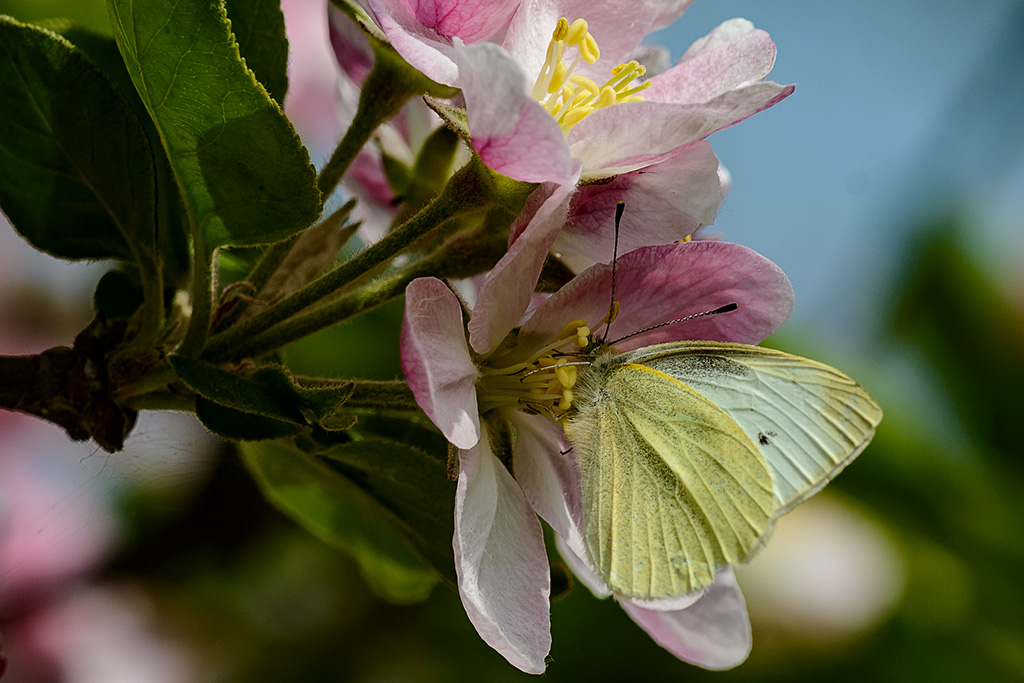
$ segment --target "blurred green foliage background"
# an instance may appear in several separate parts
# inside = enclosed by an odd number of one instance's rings
[[[713,673],[685,665],[658,647],[611,601],[597,601],[580,585],[552,605],[553,647],[548,681],[686,680],[745,681],[1024,681],[1024,449],[1020,427],[1024,406],[1024,285],[1024,253],[1001,255],[1018,266],[1008,275],[973,238],[989,229],[984,213],[910,199],[891,229],[902,237],[886,256],[896,276],[867,272],[862,277],[887,283],[871,304],[872,325],[855,344],[840,345],[807,323],[787,327],[770,343],[844,369],[880,401],[887,414],[872,445],[822,496],[785,519],[767,552],[737,574],[747,596],[754,628],[754,650],[748,662],[733,671]],[[373,596],[350,558],[307,533],[267,503],[231,448],[194,435],[179,443],[170,435],[155,440],[156,457],[180,457],[182,449],[201,451],[203,463],[161,487],[146,481],[147,471],[106,476],[117,518],[117,544],[100,561],[44,593],[0,598],[0,632],[4,633],[12,681],[105,681],[120,659],[142,662],[133,681],[302,682],[422,682],[527,680],[477,637],[455,593],[441,584],[419,605],[391,605]],[[387,379],[399,376],[397,332],[402,307],[390,306],[296,344],[288,360],[298,372]],[[150,642],[43,638],[51,605],[85,594],[112,601]],[[0,11],[26,21],[63,15],[105,32],[106,15],[102,2],[79,0],[0,0]],[[68,291],[35,282],[5,285],[5,337],[31,317],[29,309],[48,297],[75,299]],[[104,609],[78,623],[59,610],[65,628],[101,631]],[[59,495],[38,522],[42,529],[69,500]],[[76,330],[51,320],[48,330],[66,344]],[[69,477],[85,476],[84,490],[97,488],[95,477],[73,469]],[[68,451],[71,466],[92,451]],[[46,642],[65,642],[67,651],[47,651]],[[729,236],[727,212],[717,227]]]

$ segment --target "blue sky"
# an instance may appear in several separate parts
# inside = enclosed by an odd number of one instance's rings
[[[717,154],[733,175],[733,189],[715,226],[727,239],[751,246],[778,263],[792,279],[798,297],[793,322],[814,327],[833,340],[856,344],[871,325],[877,301],[892,276],[897,274],[910,225],[928,214],[955,205],[977,221],[978,249],[1004,270],[1021,269],[1024,252],[1024,60],[1024,4],[1014,0],[986,0],[970,3],[947,0],[865,0],[854,3],[817,2],[810,0],[697,0],[680,21],[652,38],[669,47],[676,59],[689,44],[726,18],[744,16],[771,33],[779,48],[772,80],[798,84],[794,95],[775,107],[711,138]]]

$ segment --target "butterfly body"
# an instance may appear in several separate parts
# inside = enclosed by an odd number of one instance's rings
[[[659,344],[622,353],[605,348],[593,349],[591,364],[580,371],[568,429],[580,473],[586,547],[593,566],[618,595],[639,600],[664,600],[692,593],[710,585],[720,569],[745,560],[760,547],[778,517],[817,491],[865,447],[881,417],[881,410],[865,391],[842,373],[820,363],[761,347],[719,342],[685,341]],[[762,434],[774,434],[766,444]]]

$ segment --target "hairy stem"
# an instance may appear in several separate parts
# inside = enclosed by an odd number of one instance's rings
[[[452,218],[486,208],[494,200],[490,174],[479,162],[471,162],[455,174],[442,193],[417,214],[382,239],[340,266],[288,297],[226,331],[211,338],[203,356],[206,360],[216,361],[228,358],[245,358],[255,348],[277,349],[280,345],[268,347],[266,343],[255,344],[256,340],[268,332],[270,328],[323,301],[343,288],[356,278],[381,265]],[[370,291],[378,288],[374,285],[365,293],[369,300],[377,296]],[[357,294],[341,301],[350,301],[363,295]],[[288,334],[289,342],[299,338]]]
[[[192,296],[192,310],[186,335],[176,352],[177,354],[190,357],[198,355],[206,342],[209,331],[213,307],[213,256],[208,252],[200,229],[193,229]]]

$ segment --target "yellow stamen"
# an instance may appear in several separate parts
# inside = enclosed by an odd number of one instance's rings
[[[562,411],[566,411],[572,406],[573,392],[569,389],[565,389],[562,394],[562,398],[559,402],[558,406]]]
[[[576,377],[576,370],[575,366],[561,366],[555,370],[557,379],[565,389],[570,389],[575,385]]]
[[[573,126],[595,110],[627,102],[644,101],[637,94],[650,84],[638,81],[646,75],[646,68],[634,60],[611,68],[611,77],[601,86],[588,77],[573,73],[581,61],[593,66],[600,58],[600,50],[596,39],[589,31],[589,24],[580,17],[571,23],[563,16],[557,22],[547,49],[545,61],[534,84],[532,96],[550,112],[566,134]],[[576,57],[566,56],[566,52],[574,47],[577,53]]]
[[[618,301],[613,301],[610,306],[609,312],[606,317],[605,322],[609,325],[614,322],[618,315],[620,311],[620,305]]]
[[[570,128],[581,120],[595,109],[595,107],[587,107],[577,106],[572,108],[562,117],[563,127],[566,128]]]
[[[588,33],[582,42],[580,43],[579,48],[581,55],[588,64],[594,64],[600,59],[600,51],[597,43],[593,36]]]
[[[577,18],[571,25],[568,31],[565,42],[572,46],[578,45],[587,38],[589,26],[587,21],[581,18]]]
[[[569,34],[569,23],[565,17],[560,17],[556,23],[556,26],[553,32],[552,39],[554,41],[564,41]]]
[[[585,76],[578,74],[574,74],[567,80],[595,96],[597,96],[600,92],[600,88],[595,81]]]
[[[547,90],[548,94],[553,94],[562,90],[566,83],[568,75],[568,68],[566,64],[560,61],[555,65],[554,72],[548,85]]]
[[[591,330],[585,326],[577,328],[577,343],[580,348],[585,348],[590,342]]]
[[[552,341],[536,351],[530,359],[505,367],[482,366],[477,387],[478,406],[482,414],[501,407],[512,407],[529,410],[546,415],[557,422],[571,408],[574,396],[573,391],[578,379],[577,365],[581,362],[571,356],[589,344],[590,330],[585,320],[576,320],[567,324]]]
[[[601,90],[596,108],[606,107],[616,103],[617,99],[617,94],[614,89],[608,86],[604,86]]]

